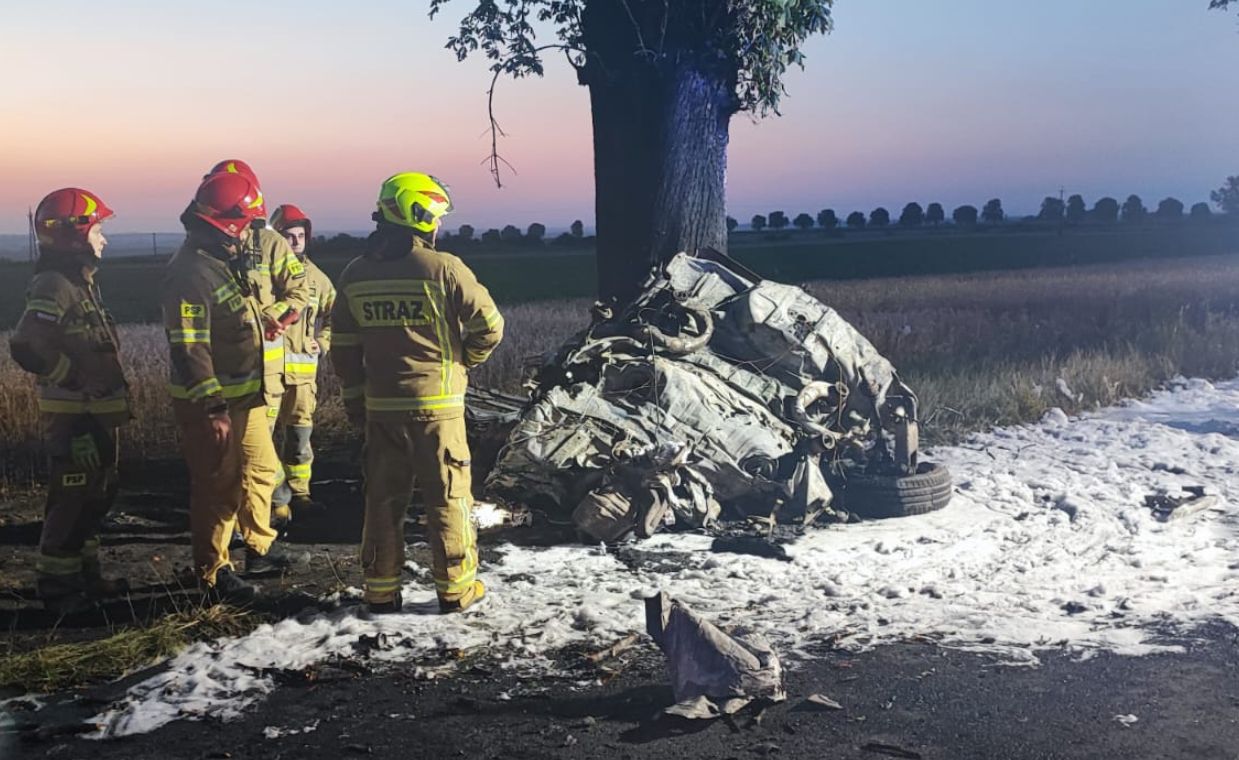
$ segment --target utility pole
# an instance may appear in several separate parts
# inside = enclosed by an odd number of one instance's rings
[[[37,240],[33,210],[28,207],[28,261],[33,264],[36,260]]]
[[[1063,236],[1066,213],[1065,200],[1064,202],[1065,187],[1060,184],[1059,202],[1060,200],[1060,214],[1058,220],[1058,228],[1057,232],[1058,236]]]
[[[156,233],[152,231],[151,235],[152,251],[152,256],[157,256],[158,254],[156,240]]]

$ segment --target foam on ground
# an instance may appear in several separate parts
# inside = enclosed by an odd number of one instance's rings
[[[1084,656],[1103,650],[1132,656],[1176,650],[1195,626],[1217,618],[1239,625],[1239,522],[1231,507],[1239,464],[1239,384],[1190,381],[1141,401],[1071,420],[1052,414],[1040,425],[997,430],[927,455],[951,468],[958,492],[948,509],[925,516],[816,529],[787,547],[792,562],[710,551],[710,537],[664,534],[639,544],[642,562],[624,562],[599,546],[535,548],[503,545],[501,561],[482,567],[489,594],[480,609],[456,616],[438,616],[432,587],[424,580],[405,584],[406,614],[366,620],[353,608],[267,625],[242,638],[196,644],[171,661],[167,670],[130,689],[126,698],[97,717],[100,737],[147,732],[179,718],[232,718],[274,688],[270,669],[300,669],[329,658],[352,656],[360,638],[385,634],[390,646],[370,653],[372,660],[422,661],[446,650],[485,650],[511,669],[553,668],[546,654],[571,643],[604,646],[643,626],[642,597],[663,589],[717,622],[744,622],[765,634],[786,657],[809,656],[810,645],[831,636],[837,645],[858,650],[923,635],[948,646],[988,653],[1016,664],[1035,664],[1040,653],[1065,650]],[[1142,503],[1148,493],[1202,484],[1221,497],[1220,508],[1173,522],[1158,522]]]

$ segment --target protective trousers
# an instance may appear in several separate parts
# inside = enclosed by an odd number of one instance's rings
[[[394,414],[378,416],[373,415],[367,420],[364,459],[365,485],[365,513],[361,557],[365,582],[365,600],[369,603],[391,602],[400,587],[400,577],[405,558],[403,526],[416,477],[424,498],[436,591],[441,601],[453,603],[474,592],[478,563],[476,535],[470,516],[472,506],[470,460],[464,417],[429,421]]]
[[[287,505],[293,496],[309,496],[313,457],[311,442],[317,387],[315,383],[286,386],[278,418],[278,426],[284,429],[281,456],[284,478],[277,488],[273,500],[274,505]]]
[[[263,389],[264,410],[269,435],[272,439],[274,447],[274,436],[285,392],[282,369],[283,363],[284,342],[282,337],[274,341],[264,341],[264,368]],[[282,490],[285,479],[283,468],[277,466],[272,491],[273,496]],[[284,500],[280,505],[287,505],[288,501]],[[278,464],[279,456],[277,451],[276,459]],[[260,478],[265,476],[259,474]]]
[[[82,578],[100,577],[98,528],[115,500],[118,484],[117,470],[118,454],[115,428],[103,428],[91,415],[43,414],[42,421],[50,458],[48,494],[36,568],[40,596],[55,596],[81,589]],[[74,458],[74,448],[93,441],[94,456]]]
[[[215,444],[209,420],[198,403],[173,400],[174,412],[181,434],[184,453],[190,473],[190,524],[194,565],[201,578],[211,586],[219,569],[231,566],[229,546],[235,528],[239,530],[247,546],[262,554],[266,554],[277,534],[270,526],[270,498],[278,465],[263,407],[230,411],[232,436],[222,449]]]

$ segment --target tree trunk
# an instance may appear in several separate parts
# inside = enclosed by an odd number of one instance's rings
[[[621,1],[593,0],[587,3],[582,22],[589,59],[580,76],[590,90],[594,140],[598,281],[600,297],[625,301],[634,297],[654,266],[679,252],[711,247],[726,251],[725,180],[729,121],[734,109],[734,73],[717,63],[702,65],[709,58],[703,50],[686,49],[681,39],[679,49],[641,52],[647,43]],[[643,4],[632,0],[639,12]]]

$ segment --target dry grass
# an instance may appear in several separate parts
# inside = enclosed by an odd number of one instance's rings
[[[946,442],[975,429],[1034,420],[1054,405],[1072,413],[1148,392],[1178,374],[1214,378],[1234,376],[1239,362],[1239,261],[1215,257],[1191,260],[1136,262],[1105,266],[979,274],[810,283],[807,289],[840,311],[891,360],[921,399],[928,440]],[[161,328],[147,325],[122,326],[123,354],[133,389],[137,420],[121,433],[124,455],[136,459],[170,456],[177,446],[166,390],[167,352]],[[504,305],[508,336],[489,363],[472,373],[476,385],[519,391],[524,366],[557,346],[587,322],[589,300],[574,300]],[[29,378],[7,359],[0,362],[0,440],[10,485],[30,482],[41,467],[33,387]],[[333,374],[325,371],[319,425],[323,438],[345,434],[346,427]],[[1058,390],[1059,377],[1073,391],[1070,399]],[[0,355],[7,356],[7,337],[0,334]]]
[[[162,617],[146,625],[124,629],[104,639],[48,646],[0,658],[0,687],[17,687],[31,693],[44,693],[118,678],[174,655],[193,642],[247,634],[260,622],[256,615],[227,606],[221,605],[179,612]]]

